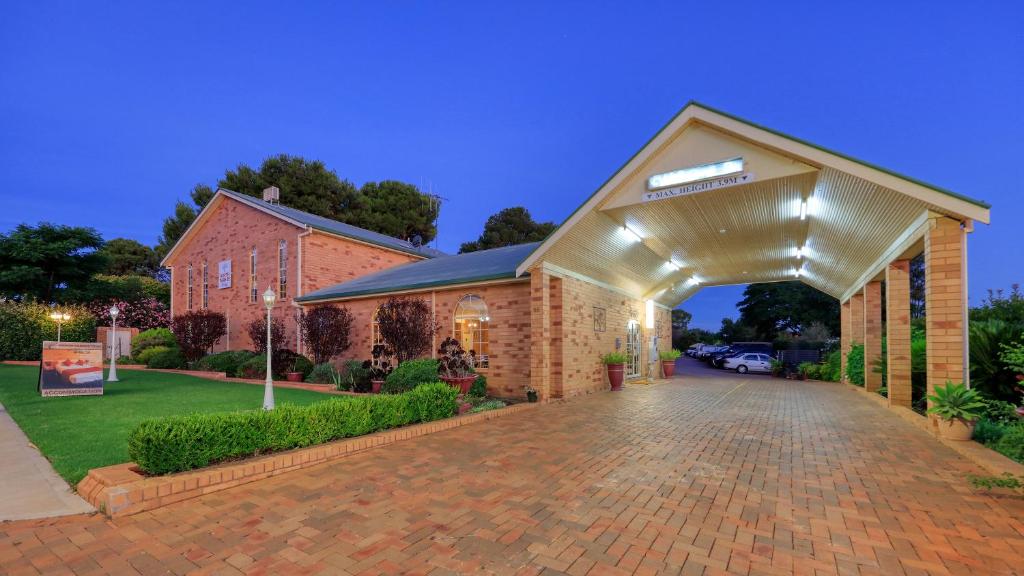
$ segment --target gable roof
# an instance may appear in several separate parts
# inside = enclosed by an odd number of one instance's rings
[[[229,198],[265,213],[286,221],[298,227],[315,230],[373,245],[425,258],[432,258],[446,254],[428,246],[415,247],[411,242],[313,214],[278,204],[272,204],[248,195],[220,188],[161,262],[162,265],[169,260],[176,250],[185,240],[202,219],[214,209],[214,205],[224,198]]]
[[[310,302],[350,298],[371,295],[423,289],[485,281],[516,278],[516,266],[540,244],[530,243],[461,254],[445,256],[404,264],[308,293],[294,300],[301,302]]]
[[[547,251],[576,223],[588,212],[599,207],[604,199],[610,195],[620,183],[641,167],[645,161],[673,136],[692,123],[704,124],[802,160],[811,165],[833,167],[918,199],[925,200],[951,214],[955,214],[988,224],[990,204],[898,173],[786,134],[692,100],[686,104],[639,149],[566,218],[517,268],[517,274],[523,274],[540,260]]]

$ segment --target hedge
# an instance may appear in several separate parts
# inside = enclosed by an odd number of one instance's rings
[[[237,375],[239,367],[245,362],[256,356],[256,354],[248,350],[232,350],[208,355],[199,360],[194,367],[197,370],[219,372],[224,372],[227,376],[232,377]]]
[[[424,383],[438,382],[438,360],[430,358],[423,359],[408,360],[398,365],[386,378],[381,390],[383,393],[394,394],[409,391]]]
[[[223,461],[319,444],[342,438],[358,436],[419,422],[428,422],[452,416],[457,410],[457,390],[446,384],[438,382],[420,386],[409,392],[396,395],[378,395],[348,399],[334,398],[305,406],[283,405],[271,411],[256,410],[244,412],[201,414],[168,417],[143,421],[129,434],[128,447],[129,456],[144,471],[151,474],[166,474],[200,468]]]
[[[43,340],[57,340],[57,323],[48,317],[54,310],[43,304],[7,301],[0,303],[0,360],[40,360]],[[62,323],[61,340],[67,342],[96,342],[96,319],[82,306],[60,306],[57,310],[70,314],[71,320]]]

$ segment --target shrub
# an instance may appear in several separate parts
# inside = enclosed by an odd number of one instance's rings
[[[308,311],[300,311],[298,325],[302,340],[312,357],[314,364],[322,364],[339,355],[350,347],[350,333],[352,321],[352,316],[347,308],[326,305],[314,307]]]
[[[251,379],[263,379],[266,375],[265,367],[266,363],[266,359],[264,355],[255,355],[240,364],[236,371],[237,377]]]
[[[266,330],[267,332],[266,318],[262,316],[246,324],[246,332],[252,343],[254,352],[258,354],[265,354],[266,350]],[[284,348],[286,347],[285,336],[285,329],[282,321],[278,318],[272,318],[271,323],[271,334],[272,344],[275,350]]]
[[[5,301],[0,303],[0,360],[40,360],[43,340],[57,340],[57,324],[48,316],[54,311],[51,307],[35,303]],[[62,323],[61,334],[62,341],[92,342],[96,339],[96,319],[86,308],[79,306],[60,306],[59,311],[68,313],[71,317],[68,321]]]
[[[108,311],[113,304],[119,308],[118,326],[134,327],[143,330],[169,327],[171,320],[169,307],[155,298],[147,297],[137,300],[97,299],[84,304],[98,320],[102,325],[111,325],[111,320]]]
[[[438,361],[429,357],[424,359],[410,360],[402,363],[388,375],[381,389],[382,392],[391,394],[404,392],[413,389],[422,384],[435,382],[439,381],[438,370]]]
[[[841,380],[841,363],[842,359],[840,350],[836,350],[829,353],[822,368],[822,378],[829,381],[837,382]]]
[[[976,441],[983,444],[989,444],[997,441],[1005,435],[1007,427],[991,421],[986,418],[983,418],[977,422],[973,432],[972,438]]]
[[[294,371],[302,373],[304,379],[313,369],[315,365],[307,358],[289,349],[281,349],[273,352],[271,359],[272,376],[276,379],[280,379],[288,372]],[[266,353],[260,354],[251,353],[252,357],[239,365],[237,372],[240,378],[261,379],[266,377]]]
[[[340,389],[342,374],[334,365],[328,362],[315,364],[310,373],[306,376],[305,381],[310,383],[325,384],[332,384]]]
[[[349,360],[343,363],[341,374],[341,381],[339,385],[339,389],[344,390],[349,390],[355,392],[367,392],[371,390],[371,371],[365,362],[361,362],[357,360]]]
[[[990,399],[982,399],[983,406],[982,417],[994,423],[1003,424],[1015,424],[1019,422],[1020,418],[1017,414],[1015,405],[1011,403],[1003,401]]]
[[[798,373],[803,377],[809,379],[815,378],[817,370],[815,364],[811,362],[801,362],[797,367]]]
[[[851,347],[847,357],[846,375],[850,383],[860,386],[864,386],[864,348],[863,344],[856,344]]]
[[[993,449],[1018,462],[1024,463],[1024,424],[1018,424],[1007,428],[1005,432],[1000,439],[989,445]]]
[[[174,317],[172,321],[172,329],[185,360],[192,362],[196,361],[203,357],[218,340],[226,334],[226,317],[222,313],[204,309],[196,311],[190,311]]]
[[[303,407],[284,405],[270,411],[258,410],[242,412],[185,415],[148,420],[141,423],[130,433],[128,441],[129,456],[143,470],[152,474],[164,474],[204,467],[221,461],[318,444],[342,438],[358,436],[413,423],[432,421],[452,416],[457,411],[456,390],[442,382],[420,386],[413,390],[400,395],[378,395],[348,399],[334,398]]]
[[[131,356],[139,361],[139,356],[142,351],[155,346],[172,347],[177,347],[177,340],[169,328],[155,328],[143,331],[131,338]]]
[[[487,394],[487,377],[479,373],[470,388],[469,393],[470,396],[481,397],[485,397]]]
[[[253,352],[246,350],[232,350],[208,355],[199,360],[194,367],[198,370],[219,372],[223,372],[228,376],[232,377],[236,375],[241,364],[249,360],[255,356]]]
[[[475,367],[478,362],[474,351],[466,352],[457,340],[449,336],[443,340],[437,352],[439,356],[438,367],[440,375],[447,378],[458,378],[467,377],[475,373]]]
[[[165,346],[162,345],[158,346],[152,346],[143,350],[133,357],[133,360],[138,363],[148,365],[149,362],[153,355],[176,349],[176,346]]]
[[[505,402],[498,400],[489,400],[478,405],[470,410],[470,413],[476,413],[491,410],[502,408],[506,406]]]
[[[410,297],[390,297],[379,307],[376,317],[381,338],[397,358],[399,364],[422,356],[431,349],[434,335],[438,330],[431,307],[425,299]]]
[[[179,369],[185,367],[185,362],[179,349],[175,348],[159,347],[155,347],[143,352],[143,354],[148,354],[146,364],[148,368],[161,369]]]

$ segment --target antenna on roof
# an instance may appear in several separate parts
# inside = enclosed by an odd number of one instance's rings
[[[428,186],[428,190],[425,194],[428,205],[428,208],[433,216],[432,223],[436,229],[441,204],[448,201],[448,199],[437,194],[433,193],[432,182],[429,182]],[[437,248],[437,234],[434,235],[434,247]]]
[[[280,204],[279,198],[280,192],[278,187],[274,186],[270,186],[263,190],[263,201],[267,202],[271,204]]]

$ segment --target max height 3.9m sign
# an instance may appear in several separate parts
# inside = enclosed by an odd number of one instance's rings
[[[709,179],[642,193],[642,201],[645,202],[661,200],[740,185],[746,184],[754,181],[754,173],[742,173]]]

